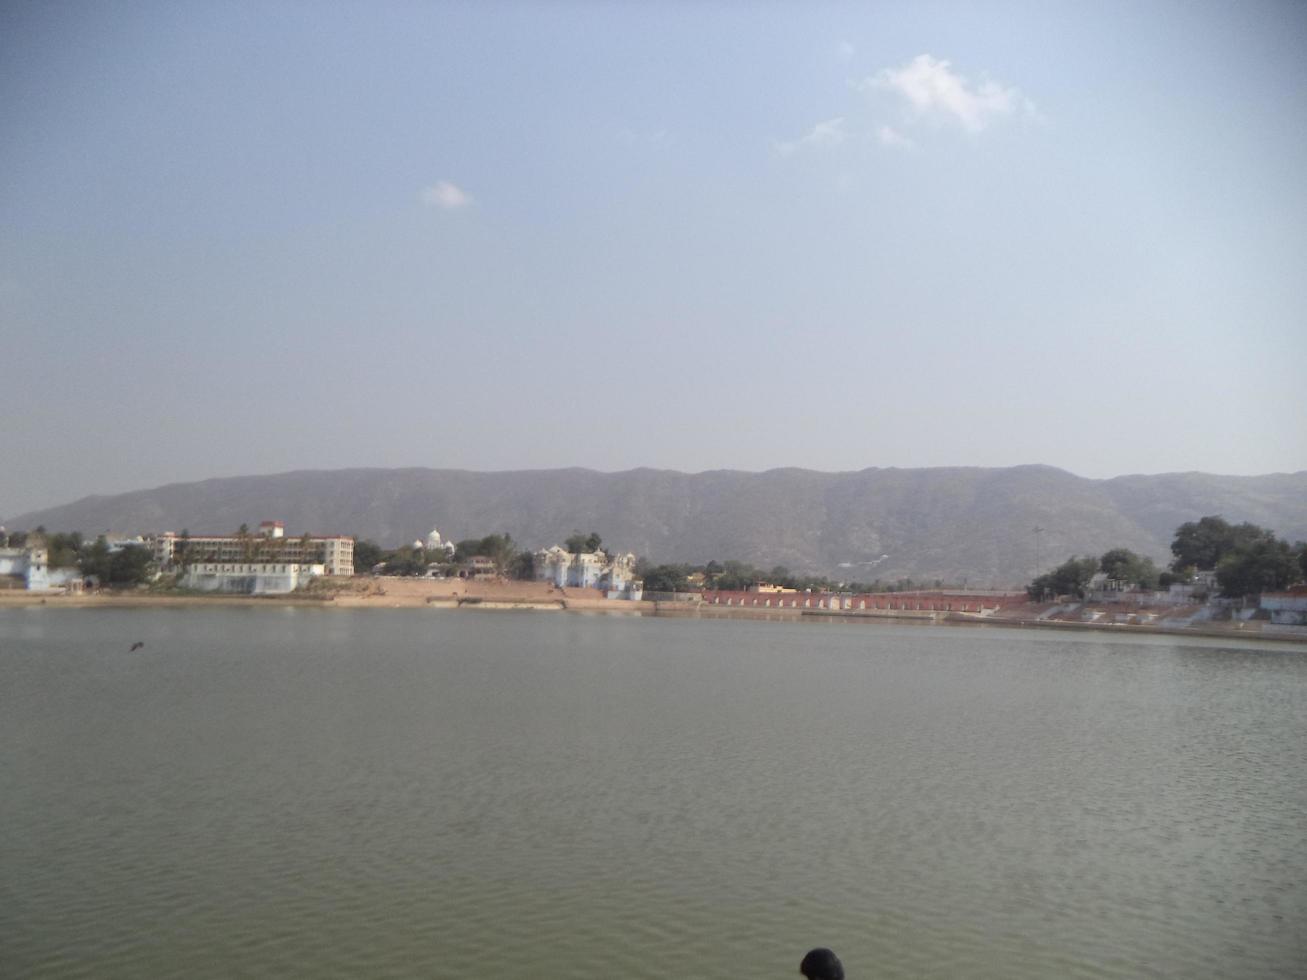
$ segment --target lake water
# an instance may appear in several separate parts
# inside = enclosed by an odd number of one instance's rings
[[[805,949],[826,944],[840,953],[850,977],[1288,977],[1307,973],[1307,650],[1282,646],[966,628],[591,617],[563,614],[269,608],[120,610],[0,609],[0,975],[64,977],[299,977],[791,978]]]

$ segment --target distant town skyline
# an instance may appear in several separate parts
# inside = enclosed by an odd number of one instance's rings
[[[393,5],[183,2],[92,5],[5,4],[0,18],[0,352],[7,366],[0,443],[0,519],[79,498],[215,477],[354,467],[671,469],[675,470],[1050,465],[1090,478],[1183,471],[1244,475],[1307,470],[1307,179],[1307,6],[1292,2],[723,5],[655,4]]]

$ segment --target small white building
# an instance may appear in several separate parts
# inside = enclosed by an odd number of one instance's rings
[[[460,578],[472,580],[487,580],[499,577],[499,571],[493,559],[480,555],[468,558],[463,564],[458,573]]]
[[[50,589],[47,548],[43,542],[30,547],[12,548],[0,548],[0,575],[22,579],[26,590],[41,591]]]
[[[552,582],[556,587],[597,588],[603,590],[608,597],[638,600],[642,597],[643,583],[635,577],[636,555],[629,553],[611,556],[603,551],[572,554],[558,545],[535,552],[534,558],[534,572],[536,580]]]
[[[456,550],[454,542],[443,539],[438,529],[433,527],[431,531],[427,536],[425,544],[425,550],[429,552],[439,551],[443,551],[448,555],[452,556]]]

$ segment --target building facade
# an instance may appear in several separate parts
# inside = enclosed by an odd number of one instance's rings
[[[341,535],[288,537],[284,535],[284,524],[279,521],[264,521],[256,532],[233,535],[189,535],[170,531],[158,534],[154,541],[154,558],[162,570],[170,570],[195,563],[220,564],[253,564],[257,563],[315,565],[322,566],[326,575],[351,577],[354,573],[353,555],[354,538]]]
[[[1307,626],[1307,592],[1296,592],[1292,593],[1271,593],[1261,594],[1259,608],[1268,612],[1271,624],[1283,625]]]
[[[642,595],[643,584],[635,575],[636,555],[629,553],[611,556],[603,551],[573,554],[559,546],[554,546],[536,552],[534,556],[534,572],[536,580],[552,582],[556,587],[593,588],[602,589],[609,598],[626,598],[638,600]]]
[[[0,575],[22,580],[25,590],[42,591],[51,588],[48,565],[48,552],[43,543],[32,547],[10,548],[0,548]]]
[[[463,564],[458,573],[460,578],[475,580],[486,580],[499,578],[499,571],[493,559],[480,555],[469,557]]]
[[[313,564],[286,562],[200,562],[187,565],[178,582],[181,587],[200,591],[252,595],[272,595],[292,592],[312,579],[323,575],[325,570],[321,564]]]

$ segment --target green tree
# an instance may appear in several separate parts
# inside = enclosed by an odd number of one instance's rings
[[[70,533],[56,533],[49,536],[47,543],[48,556],[47,560],[49,568],[69,568],[78,566],[79,555],[83,542],[81,532]]]
[[[149,580],[153,571],[151,554],[147,548],[130,544],[109,555],[108,572],[108,582],[114,585],[132,585],[144,583]]]
[[[1299,578],[1302,571],[1300,564],[1288,543],[1271,537],[1258,539],[1225,555],[1216,568],[1217,581],[1224,596],[1233,598],[1265,592],[1282,591]]]
[[[512,560],[509,569],[511,577],[518,580],[531,580],[535,578],[535,558],[534,553],[528,550],[524,550],[517,553]]]
[[[1206,516],[1195,522],[1187,522],[1177,527],[1171,548],[1174,559],[1171,566],[1175,570],[1191,565],[1201,569],[1213,569],[1229,546],[1232,527],[1220,516]]]
[[[565,548],[570,554],[592,553],[598,551],[602,544],[602,538],[596,531],[586,534],[576,531],[565,540]]]
[[[418,576],[424,574],[426,570],[425,552],[421,549],[417,549],[411,546],[403,546],[391,552],[386,553],[384,557],[384,572],[389,575],[404,576]]]
[[[79,560],[79,567],[82,575],[96,578],[103,584],[109,584],[109,575],[110,553],[106,539],[102,534],[91,545],[84,545]]]
[[[356,572],[362,573],[369,571],[383,560],[384,556],[383,549],[374,541],[366,539],[355,542],[353,554]]]
[[[1219,516],[1205,516],[1196,522],[1187,522],[1177,528],[1171,549],[1175,558],[1171,565],[1172,569],[1178,571],[1187,566],[1194,566],[1201,570],[1214,570],[1226,555],[1238,549],[1249,546],[1258,540],[1275,539],[1270,531],[1247,522],[1236,526],[1230,524]]]
[[[493,560],[498,570],[503,573],[509,570],[518,552],[518,548],[509,533],[504,532],[499,534],[492,534],[483,539],[481,553]]]
[[[144,583],[152,577],[154,570],[151,552],[146,548],[135,545],[126,546],[116,551],[111,551],[104,536],[100,536],[90,546],[84,546],[78,563],[82,576],[95,576],[102,585],[120,586]]]
[[[1193,581],[1195,571],[1194,567],[1190,566],[1179,570],[1164,570],[1159,573],[1158,582],[1159,588],[1167,589],[1173,584],[1187,584]]]
[[[1110,550],[1102,555],[1099,561],[1100,570],[1111,579],[1122,580],[1127,580],[1131,571],[1139,559],[1135,553],[1126,548],[1116,548]]]
[[[649,569],[643,573],[644,589],[649,592],[682,592],[688,590],[687,576],[690,570],[684,565],[663,564]]]
[[[1151,560],[1124,548],[1116,548],[1108,551],[1099,560],[1099,569],[1111,579],[1124,582],[1146,589],[1156,589],[1159,583],[1159,571]]]
[[[716,578],[715,587],[723,590],[734,591],[743,590],[767,577],[761,571],[748,563],[733,560],[729,560],[724,563],[723,568]]]
[[[1099,569],[1099,560],[1092,557],[1082,558],[1072,557],[1052,571],[1036,578],[1027,587],[1027,592],[1031,599],[1038,599],[1067,595],[1083,598],[1089,582]]]
[[[480,539],[466,539],[456,544],[455,561],[461,563],[478,556],[490,558],[502,572],[509,569],[518,550],[516,544],[508,532],[492,534]]]

